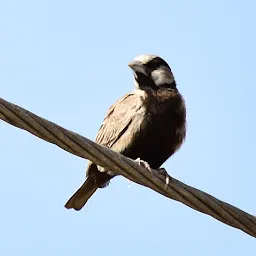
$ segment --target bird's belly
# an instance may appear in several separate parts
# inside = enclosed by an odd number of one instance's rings
[[[133,144],[131,148],[123,154],[133,159],[139,158],[149,163],[152,168],[158,168],[179,148],[184,138],[183,131],[184,130],[182,125],[177,123],[174,118],[162,118],[154,119],[152,118],[145,126],[136,139]]]

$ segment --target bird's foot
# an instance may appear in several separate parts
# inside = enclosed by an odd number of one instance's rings
[[[149,171],[152,172],[151,169],[151,168],[148,162],[145,161],[140,159],[141,158],[137,158],[135,161],[141,166],[145,168]]]
[[[169,175],[165,169],[166,168],[160,168],[155,170],[160,174],[164,175],[165,177],[165,189],[166,189],[168,185],[170,180],[170,176]],[[153,173],[150,166],[148,162],[145,161],[140,159],[141,158],[137,158],[135,161],[141,166],[145,168],[150,172]]]
[[[165,176],[165,180],[166,184],[165,185],[165,189],[166,189],[168,185],[170,180],[170,176],[169,175],[165,169],[166,168],[160,168],[156,170],[161,174]]]
[[[158,171],[157,172],[163,175],[167,176],[168,174],[165,168],[160,168],[156,170]]]

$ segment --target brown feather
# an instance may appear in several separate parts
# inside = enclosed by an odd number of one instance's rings
[[[172,77],[173,82],[170,84],[155,86],[148,78],[138,73],[137,80],[140,79],[143,89],[137,89],[132,92],[127,94],[110,107],[105,117],[96,137],[96,142],[124,155],[130,158],[135,159],[139,158],[149,163],[150,167],[157,169],[174,153],[179,149],[186,136],[186,110],[184,101],[180,93],[176,88],[176,84],[170,69],[165,67],[164,69],[160,69],[158,73],[162,75],[162,73],[169,72]],[[109,170],[107,170],[89,161],[86,173],[87,180],[65,205],[68,208],[81,209],[97,188],[105,187],[115,175]],[[158,59],[153,61],[153,64],[159,66],[159,62],[163,59]],[[155,73],[155,79],[157,79],[157,73]]]

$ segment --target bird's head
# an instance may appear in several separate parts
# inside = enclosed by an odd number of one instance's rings
[[[174,77],[170,67],[169,66],[166,61],[165,61],[160,57],[156,55],[146,55],[141,55],[137,56],[137,57],[127,65],[132,69],[134,73],[135,83],[136,87],[143,89],[148,89],[150,88],[154,90],[165,87],[166,88],[176,88],[176,85]]]

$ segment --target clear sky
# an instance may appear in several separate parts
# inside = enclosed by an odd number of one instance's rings
[[[134,1],[63,1],[1,0],[0,5],[0,96],[66,128],[93,139],[109,106],[124,94],[134,89],[132,72],[126,64],[138,54],[153,53],[162,56],[171,66],[180,91],[186,100],[187,108],[188,134],[184,146],[163,165],[173,177],[211,194],[252,214],[256,214],[255,187],[256,122],[255,79],[256,40],[255,33],[255,1],[205,1],[201,0],[187,1]],[[168,199],[153,191],[128,181],[122,177],[115,178],[107,189],[98,191],[80,212],[65,209],[63,205],[84,180],[86,161],[68,153],[53,145],[0,121],[1,160],[0,181],[0,255],[91,255],[255,255],[255,239],[208,216],[195,211],[180,203]]]

